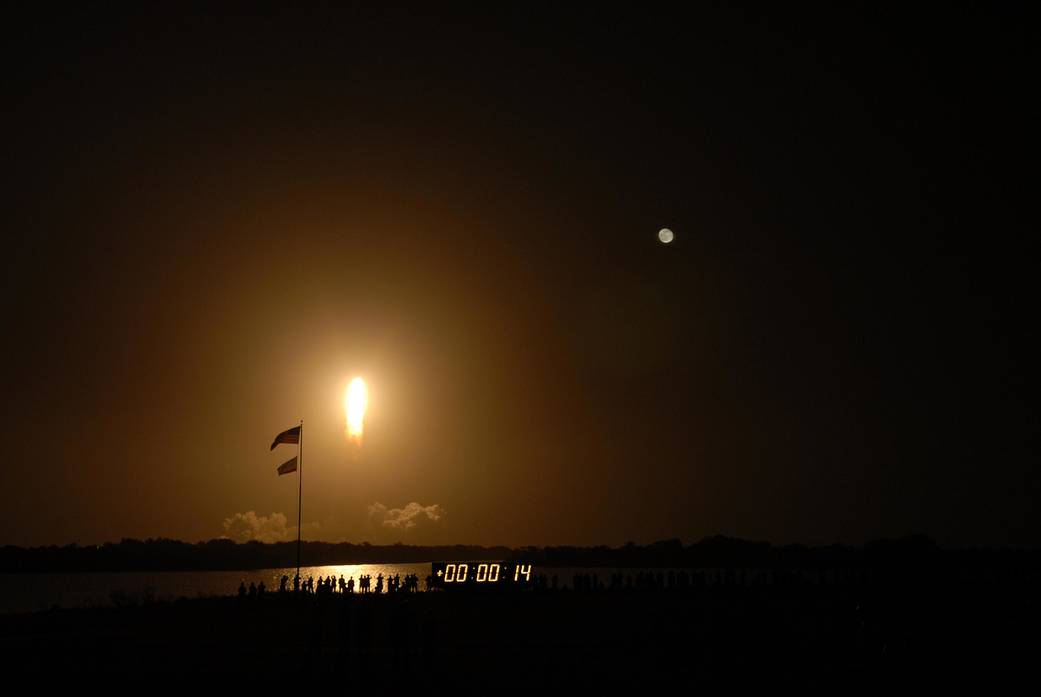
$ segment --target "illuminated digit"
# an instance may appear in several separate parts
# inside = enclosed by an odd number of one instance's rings
[[[479,564],[476,577],[476,582],[486,582],[488,575],[488,564]]]
[[[519,579],[520,566],[519,565],[515,567],[514,582],[518,581]]]
[[[525,566],[519,566],[520,573],[524,574],[526,581],[530,581],[531,567],[530,564]]]
[[[468,568],[468,564],[459,564],[458,571],[458,575],[457,582],[462,583],[466,582],[467,578]]]
[[[444,582],[449,583],[453,582],[455,578],[456,566],[455,564],[448,564],[445,569]]]
[[[492,564],[490,567],[489,581],[493,583],[499,581],[500,566],[499,564]]]

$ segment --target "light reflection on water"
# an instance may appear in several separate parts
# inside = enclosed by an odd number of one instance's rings
[[[269,592],[277,592],[281,576],[289,576],[287,587],[291,589],[296,567],[233,571],[50,573],[0,574],[0,613],[22,612],[44,610],[56,606],[64,608],[102,606],[137,603],[147,600],[174,600],[181,597],[190,598],[235,595],[240,584],[263,583]],[[378,575],[388,576],[414,574],[419,577],[421,590],[432,565],[428,562],[313,566],[301,567],[300,573],[303,580],[334,575],[337,579],[342,575],[345,581],[353,576],[356,588],[360,575],[367,574],[372,576],[374,586]]]
[[[425,563],[391,564],[361,564],[300,567],[301,583],[311,577],[316,580],[333,575],[337,580],[342,576],[345,582],[353,578],[355,582],[355,590],[357,591],[359,578],[363,575],[371,576],[374,588],[378,576],[382,575],[385,579],[397,575],[404,579],[407,574],[416,574],[420,579],[420,588],[424,588],[424,580],[431,570],[431,562]],[[262,574],[270,574],[270,578],[266,575],[256,582],[263,581],[267,589],[277,591],[282,575],[288,576],[287,588],[291,590],[296,569],[293,567],[284,569],[264,570]],[[243,574],[243,581],[248,588],[252,580],[245,577],[251,572],[238,572]]]

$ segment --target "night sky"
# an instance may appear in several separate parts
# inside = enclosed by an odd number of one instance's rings
[[[811,12],[724,5],[693,11],[524,4],[513,12],[359,7],[148,4],[136,8],[58,7],[4,21],[2,359],[3,485],[0,489],[0,544],[88,544],[130,537],[294,539],[298,478],[275,474],[296,446],[268,449],[275,434],[304,420],[304,538],[415,543],[619,544],[722,534],[786,543],[829,544],[924,532],[944,545],[1041,545],[1041,479],[1038,463],[1036,180],[1035,24],[1009,10],[967,6],[912,12],[865,7]],[[361,448],[345,440],[343,398],[348,381],[359,374],[369,383],[370,405]],[[670,246],[657,242],[662,226],[677,235]]]

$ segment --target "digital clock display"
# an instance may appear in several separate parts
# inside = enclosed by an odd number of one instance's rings
[[[532,564],[495,562],[487,561],[477,561],[473,562],[432,562],[432,587],[445,589],[464,588],[493,588],[498,589],[531,587],[535,579]]]

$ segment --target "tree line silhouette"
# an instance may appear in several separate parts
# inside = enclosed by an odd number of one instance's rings
[[[253,541],[240,544],[226,538],[193,543],[163,538],[145,540],[125,539],[117,543],[81,546],[76,544],[27,548],[8,546],[0,548],[0,572],[157,571],[236,570],[295,567],[297,556],[296,542],[264,543]],[[307,566],[376,563],[422,563],[436,559],[457,560],[502,558],[513,552],[509,548],[466,545],[439,546],[381,545],[303,541],[302,546],[303,563]]]

